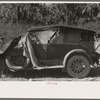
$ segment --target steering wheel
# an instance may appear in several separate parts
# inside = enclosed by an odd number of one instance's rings
[[[39,38],[35,35],[29,34],[32,36],[31,39],[34,43],[41,44],[42,44]]]

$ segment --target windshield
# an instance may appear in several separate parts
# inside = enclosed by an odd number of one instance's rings
[[[41,31],[31,32],[32,35],[36,35],[41,42],[43,44],[47,44],[50,39],[56,31],[57,30],[43,30],[45,31]]]

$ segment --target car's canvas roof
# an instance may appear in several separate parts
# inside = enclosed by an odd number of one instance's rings
[[[39,26],[28,29],[28,31],[40,31],[48,29],[56,28],[60,28],[63,27],[64,29],[64,27],[68,29],[73,29],[83,31],[90,33],[93,33],[91,34],[96,33],[95,31],[82,28],[72,26],[60,25],[47,25],[45,26]]]

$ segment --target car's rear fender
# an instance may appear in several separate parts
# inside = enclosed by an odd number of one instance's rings
[[[74,55],[82,55],[86,57],[89,61],[92,66],[93,64],[93,62],[91,57],[85,50],[81,49],[74,49],[70,51],[65,55],[65,56],[63,60],[63,65],[65,69],[66,65],[66,64],[69,58]]]

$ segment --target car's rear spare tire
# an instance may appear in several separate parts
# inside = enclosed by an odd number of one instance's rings
[[[90,70],[90,64],[87,58],[81,55],[75,55],[71,57],[68,59],[67,65],[66,63],[66,68],[68,75],[74,78],[81,78],[85,77],[89,74]]]
[[[6,65],[8,66],[11,71],[16,71],[25,69],[27,66],[28,68],[28,66],[30,62],[30,58],[27,58],[22,55],[13,55],[11,56],[6,56],[5,61]]]

